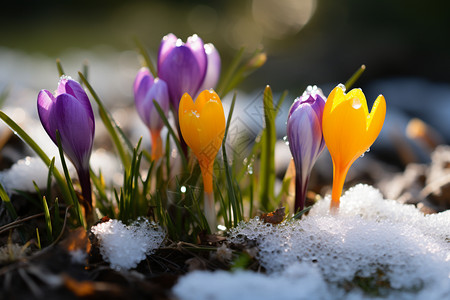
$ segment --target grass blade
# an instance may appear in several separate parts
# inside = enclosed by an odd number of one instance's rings
[[[81,225],[86,228],[86,226],[80,207],[78,200],[78,198],[73,187],[73,184],[69,174],[67,166],[62,148],[61,143],[60,135],[58,130],[56,130],[56,138],[60,156],[61,161],[64,172],[67,185],[69,189],[72,201],[73,205],[74,204],[78,219]]]
[[[182,161],[183,165],[183,169],[186,170],[187,166],[187,159],[184,154],[183,150],[176,134],[172,127],[171,127],[169,122],[163,111],[157,101],[153,100],[154,105],[157,110],[157,111],[163,122],[167,128],[175,143]]]
[[[260,193],[261,209],[265,211],[271,211],[270,203],[273,198],[275,179],[275,169],[274,154],[276,138],[275,121],[275,110],[273,104],[273,98],[270,86],[266,86],[263,97],[264,109],[264,116],[265,126],[262,137],[261,160],[261,167],[260,171],[261,177],[261,188]]]
[[[225,130],[224,137],[222,144],[222,148],[223,160],[225,171],[227,185],[228,197],[230,203],[232,208],[234,220],[235,227],[242,219],[242,205],[238,200],[234,188],[233,180],[231,176],[231,172],[228,160],[226,149],[226,140],[234,109],[237,94],[235,92],[232,100]]]
[[[350,77],[344,85],[345,85],[346,90],[349,90],[360,77],[363,73],[365,71],[366,67],[365,65],[361,65],[359,69]]]
[[[56,59],[56,64],[58,72],[60,77],[64,75],[65,75],[65,73],[62,66],[60,59],[58,59],[60,58]]]
[[[144,59],[146,67],[148,67],[154,78],[156,78],[158,77],[157,72],[152,62],[148,53],[143,45],[137,37],[134,38],[135,43],[139,50],[139,52]]]
[[[13,205],[12,205],[11,201],[4,188],[2,184],[0,182],[0,196],[1,200],[5,203],[5,207],[6,207],[10,215],[13,220],[17,219],[18,216]]]

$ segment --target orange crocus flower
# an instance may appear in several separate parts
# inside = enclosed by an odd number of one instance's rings
[[[370,113],[369,112],[365,96],[361,89],[352,89],[349,93],[345,94],[345,90],[340,85],[333,89],[327,99],[324,110],[322,123],[324,139],[333,161],[333,181],[331,205],[330,208],[332,212],[336,212],[339,207],[340,198],[347,173],[352,163],[366,151],[373,143],[379,134],[384,122],[386,111],[386,103],[384,98],[381,94],[377,98]]]
[[[213,89],[202,91],[198,96],[195,103],[190,95],[186,93],[181,97],[179,108],[179,122],[182,136],[197,158],[200,166],[202,175],[205,195],[205,213],[211,228],[214,228],[216,215],[215,214],[213,192],[213,167],[215,158],[221,146],[225,130],[225,117],[223,107],[220,98]]]

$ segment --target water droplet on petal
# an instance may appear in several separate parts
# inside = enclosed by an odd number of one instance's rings
[[[353,98],[352,101],[352,107],[355,109],[359,109],[361,106],[362,105],[360,100],[357,98]]]
[[[286,145],[289,145],[289,141],[287,136],[285,136],[284,135],[283,140]]]

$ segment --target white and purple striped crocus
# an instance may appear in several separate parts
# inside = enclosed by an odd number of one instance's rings
[[[82,190],[84,200],[83,204],[89,211],[92,207],[92,202],[91,187],[89,171],[89,161],[92,151],[95,128],[95,123],[93,111],[88,97],[86,93],[79,83],[66,76],[61,76],[58,87],[54,94],[47,90],[41,90],[38,95],[37,101],[37,105],[39,117],[42,124],[47,133],[56,145],[57,144],[56,131],[59,131],[62,149],[67,156],[71,161],[76,169]]]
[[[162,127],[163,129],[164,124],[153,102],[154,99],[159,105],[166,116],[167,116],[170,108],[168,88],[166,83],[164,80],[157,78],[153,78],[148,68],[143,67],[139,71],[134,82],[134,91],[135,103],[138,114],[143,122],[149,129],[152,141],[152,159],[155,160],[159,159],[162,155],[162,142],[160,134]]]
[[[201,38],[195,34],[189,37],[185,43],[173,34],[168,34],[162,39],[159,50],[158,59],[158,76],[167,83],[169,91],[170,100],[177,119],[179,103],[184,93],[189,93],[194,99],[198,93],[206,89],[215,88],[219,78],[221,66],[221,60],[218,52],[213,44],[204,44]]]
[[[321,90],[314,86],[309,86],[303,94],[295,100],[290,109],[287,122],[287,135],[289,143],[289,147],[293,157],[295,166],[296,174],[295,213],[303,209],[305,202],[308,182],[311,170],[318,157],[322,151],[325,145],[322,130],[322,117],[326,99]]]

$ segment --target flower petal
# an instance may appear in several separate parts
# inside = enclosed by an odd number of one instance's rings
[[[193,101],[191,96],[186,92],[182,97],[180,102],[179,109],[179,119],[180,129],[183,137],[187,144],[193,151],[196,155],[201,152],[201,148],[200,139],[198,131],[199,114],[196,106]]]
[[[178,109],[179,102],[183,94],[186,93],[193,95],[197,93],[199,87],[204,77],[204,71],[200,67],[195,56],[189,48],[185,46],[180,46],[174,48],[167,56],[165,60],[163,61],[159,70],[159,77],[168,83],[169,91],[171,102],[175,109]]]
[[[287,133],[291,152],[294,158],[296,167],[302,170],[303,175],[306,179],[314,164],[322,150],[323,149],[322,144],[323,137],[322,132],[322,126],[317,115],[312,106],[306,103],[298,107],[298,109],[292,114],[287,123]],[[298,164],[301,167],[297,167]]]
[[[163,37],[159,48],[158,59],[158,73],[161,69],[161,65],[162,63],[173,48],[175,49],[178,38],[173,34],[171,33]]]
[[[366,143],[370,145],[375,141],[381,130],[384,122],[386,111],[386,104],[385,99],[383,95],[379,95],[375,101],[373,105],[372,109],[367,119],[367,139]]]
[[[145,95],[145,92],[143,92],[139,93],[139,87],[141,86],[142,82],[145,78],[150,77],[151,80],[153,80],[153,77],[150,72],[148,68],[144,67],[142,67],[138,72],[138,74],[137,74],[133,84],[133,89],[135,97],[135,99],[138,98],[142,99]],[[145,91],[149,90],[148,89],[150,87],[147,87],[147,89],[143,89]]]
[[[324,109],[323,126],[323,133],[325,141],[335,164],[343,167],[351,165],[361,154],[365,152],[370,145],[365,142],[366,126],[366,115],[359,99],[355,98],[347,99],[343,101],[339,98],[336,100],[340,103],[329,113],[329,107],[334,106],[332,101],[328,102],[333,99],[330,95]]]
[[[203,41],[198,35],[194,34],[187,39],[185,46],[191,50],[197,61],[197,63],[199,67],[202,74],[201,82],[203,82],[206,74],[208,62],[207,54],[206,54]],[[200,85],[196,88],[200,90]]]
[[[74,164],[77,169],[84,169],[89,167],[89,159],[93,145],[94,131],[94,121],[90,117],[84,106],[74,96],[67,94],[62,94],[57,97],[54,107],[50,113],[50,127],[56,137],[56,129],[60,132],[62,147],[66,154]]]
[[[199,90],[200,91],[207,89],[213,89],[215,88],[220,76],[221,66],[221,61],[220,56],[217,50],[213,44],[209,43],[204,45],[204,49],[207,57],[207,65],[206,74],[202,84]]]
[[[56,138],[55,133],[50,130],[50,115],[51,111],[54,107],[55,100],[56,100],[52,93],[47,90],[41,90],[38,95],[37,104],[38,114],[41,122],[43,126],[47,133],[54,142],[56,142]]]
[[[221,146],[224,135],[225,129],[225,117],[223,107],[220,101],[221,100],[217,101],[218,97],[214,100],[213,96],[210,100],[205,103],[203,107],[200,115],[199,130],[200,141],[202,154],[206,156],[210,161],[213,161],[219,150]],[[209,91],[206,92],[210,93]]]
[[[142,121],[148,126],[148,108],[146,104],[146,100],[150,90],[153,84],[153,79],[149,76],[144,73],[139,72],[136,78],[135,83],[136,89],[135,87],[135,92],[134,96],[136,109]]]
[[[147,111],[148,113],[148,119],[146,123],[151,131],[160,131],[164,125],[164,124],[159,114],[154,105],[153,100],[157,101],[165,115],[167,116],[170,108],[168,89],[166,82],[158,78],[154,80],[155,81],[148,94],[146,102],[150,103]]]
[[[69,79],[65,85],[66,93],[75,97],[81,104],[83,106],[85,111],[90,119],[94,122],[94,116],[91,104],[88,97],[86,93],[82,87],[79,83],[73,80]]]

